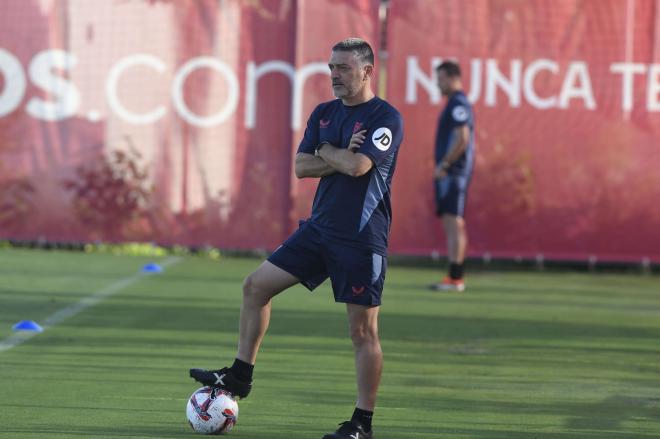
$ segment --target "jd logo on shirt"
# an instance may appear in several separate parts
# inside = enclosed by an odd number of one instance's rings
[[[390,130],[385,127],[381,127],[374,131],[372,135],[372,142],[379,150],[383,151],[387,151],[391,145],[392,139],[392,134]]]

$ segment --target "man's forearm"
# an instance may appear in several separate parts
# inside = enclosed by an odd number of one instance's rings
[[[464,152],[467,146],[467,142],[462,140],[463,139],[458,139],[451,147],[443,159],[446,162],[450,164],[454,163]]]
[[[470,134],[469,129],[465,126],[454,129],[454,141],[441,161],[447,164],[445,166],[451,166],[454,162],[460,158],[467,148],[469,142],[469,138]]]
[[[319,151],[320,157],[328,164],[337,171],[350,176],[357,177],[362,175],[369,171],[372,166],[371,160],[365,155],[343,148],[338,148],[330,144],[326,144]]]
[[[322,159],[311,154],[303,153],[296,154],[295,169],[295,173],[298,178],[320,178],[337,172],[336,170]]]

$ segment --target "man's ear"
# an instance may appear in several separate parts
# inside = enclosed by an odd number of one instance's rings
[[[365,81],[373,75],[374,66],[372,65],[366,65],[364,68],[363,82],[364,81]]]

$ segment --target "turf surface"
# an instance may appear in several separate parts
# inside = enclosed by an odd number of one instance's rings
[[[660,438],[660,281],[651,276],[569,273],[472,273],[466,294],[428,292],[423,287],[440,276],[433,270],[389,267],[380,322],[385,368],[375,419],[377,439],[467,438],[484,439],[607,438]],[[242,278],[259,264],[259,260],[223,258],[219,261],[194,257],[183,258],[162,273],[138,278],[134,276],[149,259],[141,257],[25,250],[0,250],[0,342],[12,336],[12,325],[23,318],[42,322],[60,310],[71,309],[96,293],[112,291],[106,298],[0,354],[0,438],[193,438],[185,419],[185,400],[197,387],[187,376],[188,367],[219,367],[233,360]],[[351,414],[354,400],[354,371],[344,307],[333,302],[327,283],[313,294],[298,286],[275,299],[271,327],[260,352],[253,393],[240,403],[239,422],[230,437],[256,439],[318,439]]]

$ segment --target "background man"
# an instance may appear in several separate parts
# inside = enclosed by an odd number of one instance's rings
[[[357,379],[357,403],[351,420],[342,423],[336,432],[325,435],[323,439],[373,439],[371,425],[382,368],[382,354],[378,334],[378,315],[386,269],[386,253],[391,220],[390,189],[399,147],[403,137],[402,120],[399,112],[372,92],[371,81],[374,70],[374,54],[368,43],[362,39],[351,38],[334,45],[329,63],[333,93],[338,99],[320,104],[311,114],[295,160],[295,170],[297,178],[320,178],[310,217],[254,272],[245,279],[240,320],[238,351],[233,365],[219,370],[190,369],[190,375],[203,384],[222,388],[241,397],[246,397],[252,387],[252,373],[258,350],[269,323],[272,297],[299,282],[312,291],[330,276],[335,301],[345,303],[354,350]]]
[[[446,60],[436,68],[439,89],[443,95],[448,97],[447,103],[439,118],[435,146],[435,160],[436,166],[434,171],[436,200],[436,212],[441,218],[446,237],[449,263],[449,274],[439,283],[431,285],[431,289],[446,291],[464,291],[465,285],[463,278],[465,257],[468,237],[464,218],[468,187],[471,179],[474,159],[474,118],[472,108],[463,90],[459,64]]]

